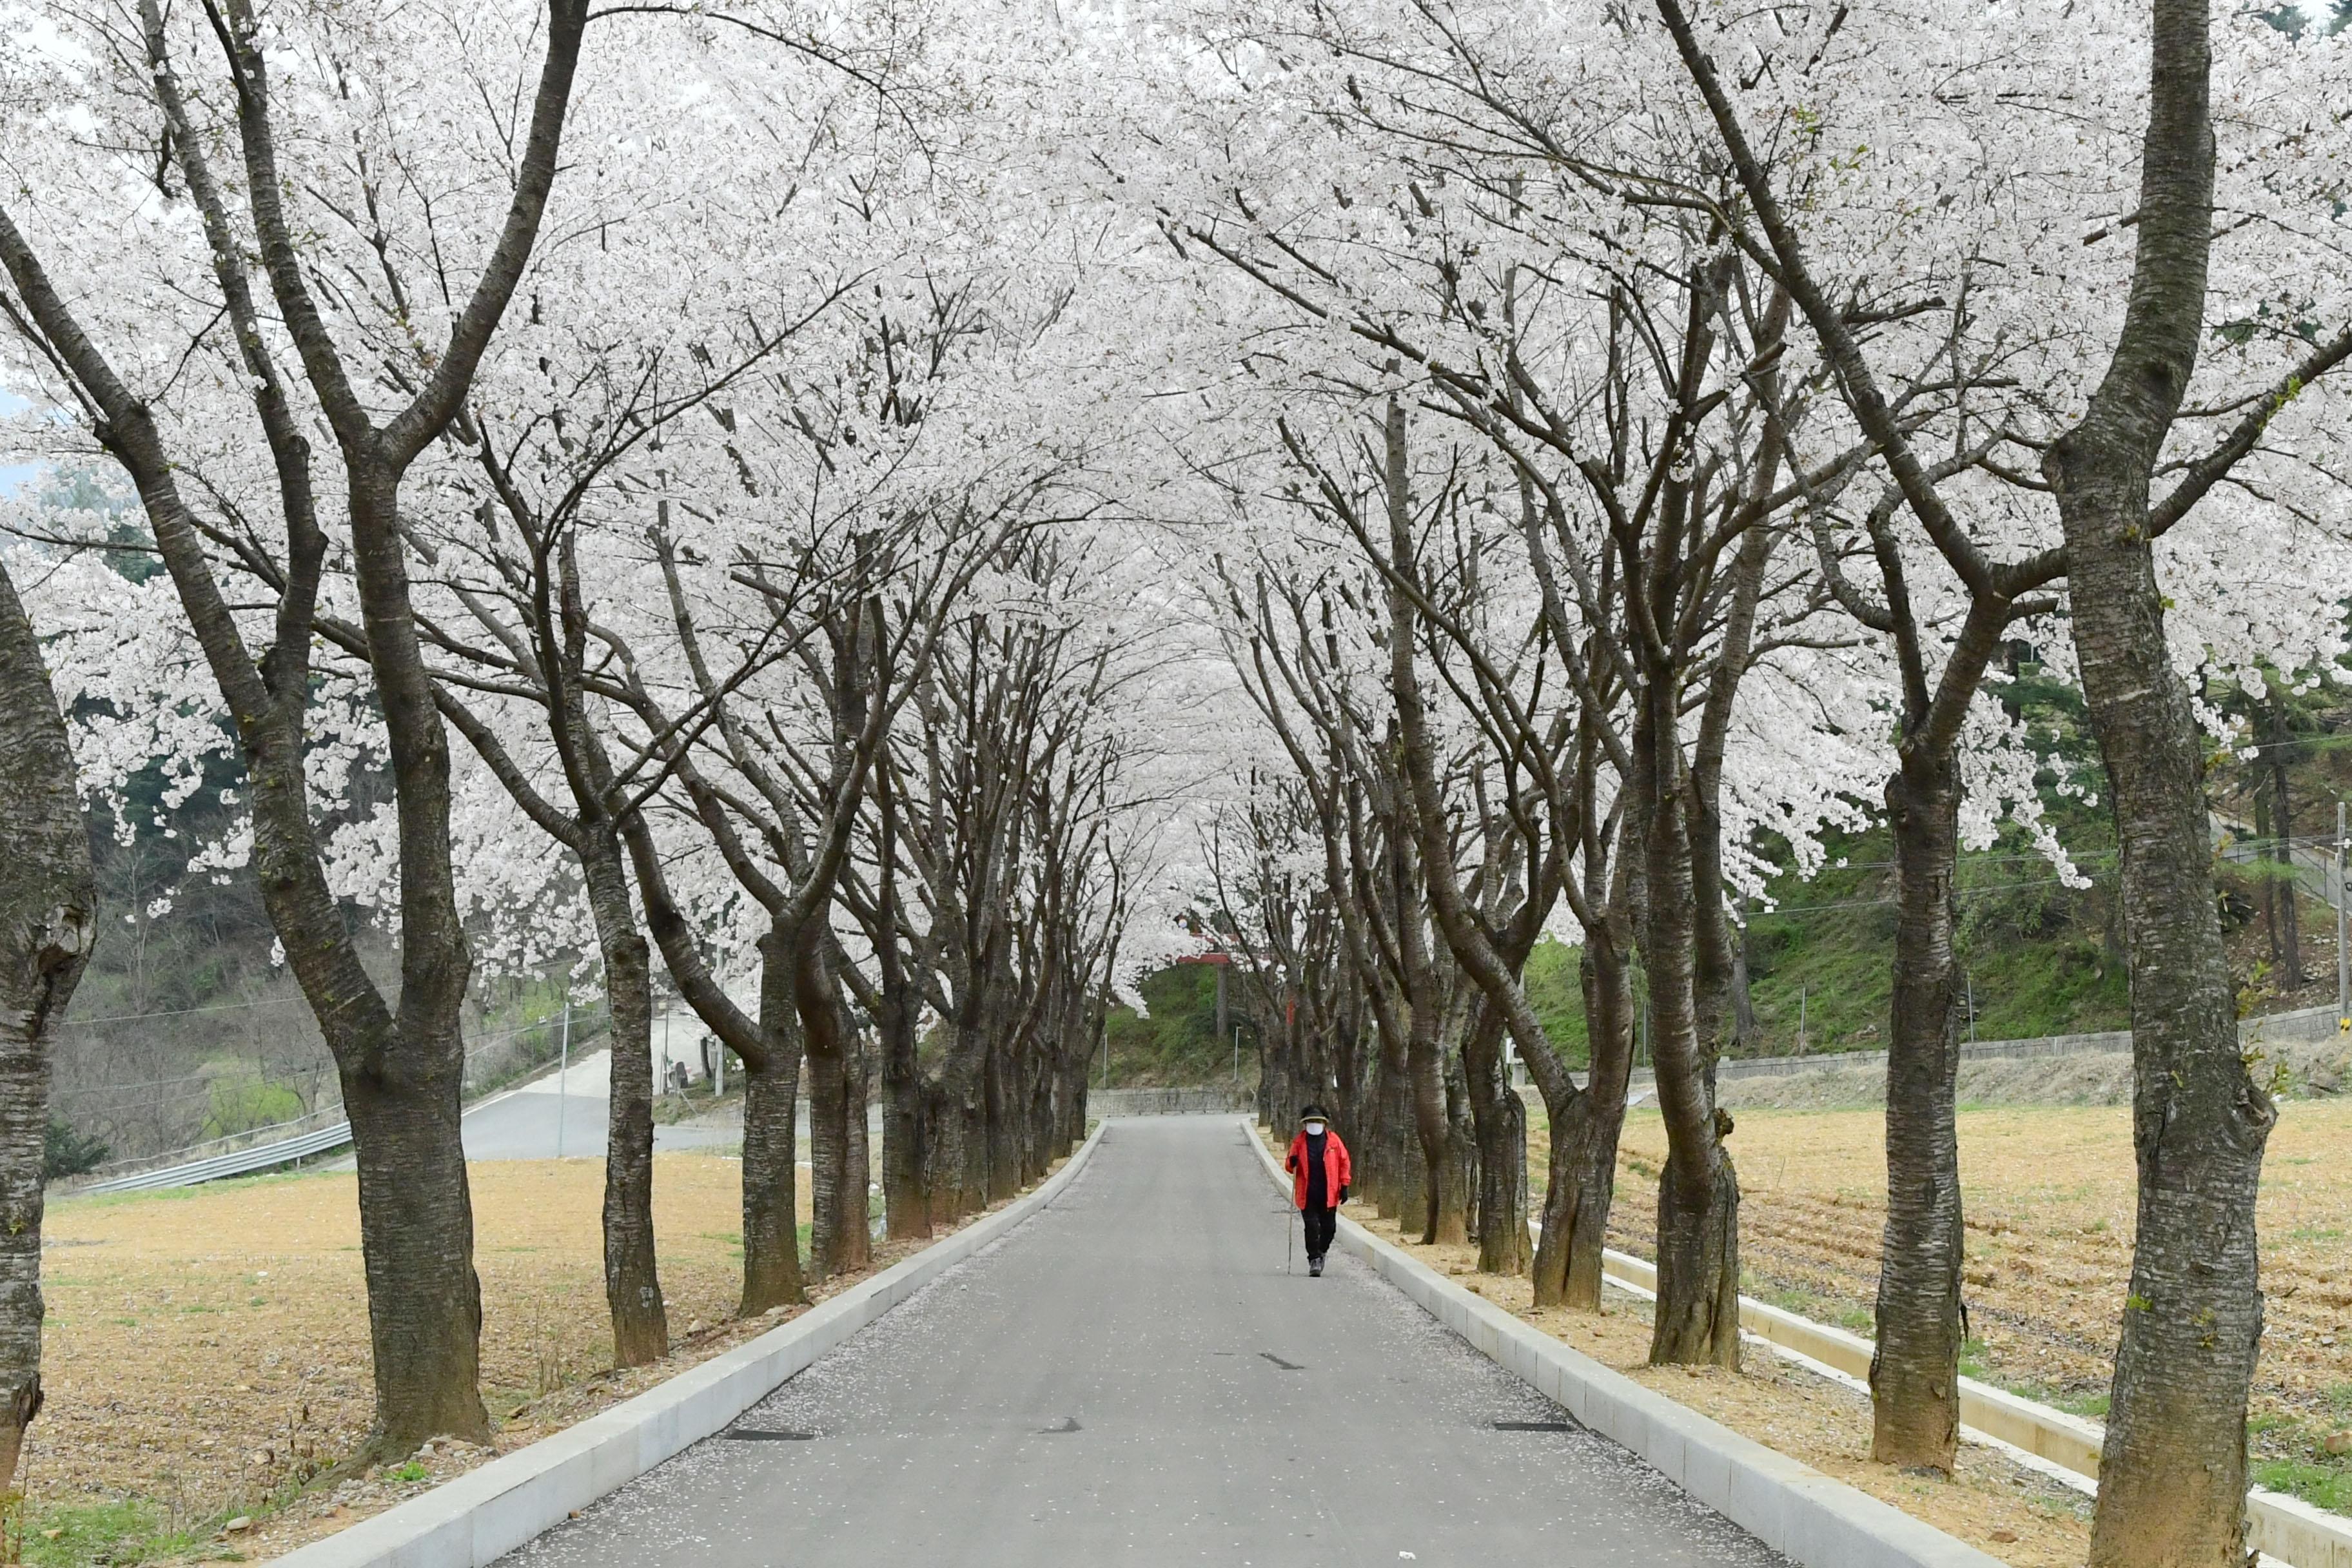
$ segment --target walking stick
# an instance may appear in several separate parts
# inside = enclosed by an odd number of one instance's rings
[[[1280,1211],[1285,1214],[1286,1223],[1286,1275],[1289,1276],[1292,1271],[1292,1255],[1296,1238],[1294,1234],[1288,1228],[1289,1211]]]

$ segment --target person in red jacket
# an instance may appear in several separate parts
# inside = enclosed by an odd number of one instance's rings
[[[1351,1161],[1348,1149],[1337,1132],[1330,1130],[1321,1107],[1309,1103],[1301,1113],[1301,1126],[1289,1149],[1285,1167],[1294,1174],[1294,1203],[1304,1215],[1306,1245],[1312,1277],[1318,1277],[1336,1232],[1337,1207],[1346,1201],[1351,1178]]]

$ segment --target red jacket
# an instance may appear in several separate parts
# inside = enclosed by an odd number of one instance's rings
[[[1335,1130],[1326,1130],[1324,1157],[1327,1195],[1334,1207],[1338,1205],[1342,1190],[1351,1184],[1351,1161],[1348,1149]],[[1308,1185],[1306,1133],[1302,1131],[1294,1136],[1286,1162],[1286,1168],[1294,1173],[1294,1206],[1302,1210],[1307,1206]]]

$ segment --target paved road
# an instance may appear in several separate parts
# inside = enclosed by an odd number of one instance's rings
[[[574,1060],[564,1073],[551,1073],[511,1091],[490,1097],[467,1112],[462,1122],[465,1151],[469,1160],[553,1159],[560,1152],[568,1157],[602,1157],[605,1151],[609,1111],[609,1051],[599,1051]],[[727,1147],[740,1144],[740,1119],[732,1127],[692,1122],[656,1126],[656,1150]]]
[[[609,1052],[600,1051],[573,1062],[564,1074],[551,1074],[485,1100],[466,1112],[462,1125],[465,1150],[469,1160],[522,1160],[580,1157],[601,1158],[605,1152],[609,1112]],[[742,1141],[740,1100],[705,1119],[656,1125],[656,1150],[736,1149]],[[803,1152],[809,1136],[809,1109],[804,1100],[797,1107],[797,1130]],[[868,1132],[878,1146],[881,1126],[879,1105],[869,1108]],[[706,1091],[698,1087],[691,1091],[691,1101],[699,1105]]]
[[[978,1568],[1187,1564],[1475,1567],[1514,1563],[1642,1568],[1770,1568],[1784,1562],[1618,1448],[1580,1430],[1497,1430],[1497,1422],[1569,1423],[1565,1413],[1469,1350],[1378,1278],[1343,1258],[1322,1280],[1283,1272],[1287,1213],[1232,1120],[1171,1118],[1114,1122],[1091,1163],[1056,1204],[780,1389],[733,1430],[806,1434],[804,1440],[711,1438],[509,1556],[508,1568],[877,1568],[905,1563]]]

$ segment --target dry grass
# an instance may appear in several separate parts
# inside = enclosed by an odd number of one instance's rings
[[[32,1430],[27,1475],[28,1561],[79,1563],[195,1556],[273,1555],[590,1415],[788,1317],[732,1321],[740,1283],[740,1161],[667,1152],[656,1157],[656,1226],[675,1352],[663,1364],[614,1374],[600,1263],[601,1160],[477,1163],[471,1169],[483,1307],[482,1390],[499,1428],[494,1451],[447,1444],[395,1470],[358,1478],[332,1491],[300,1482],[356,1447],[371,1416],[372,1389],[353,1175],[342,1173],[270,1177],[166,1194],[66,1200],[51,1206],[45,1229],[47,1408]],[[225,1537],[217,1526],[235,1515],[253,1515],[253,1526]],[[912,1248],[878,1246],[881,1268]]]

